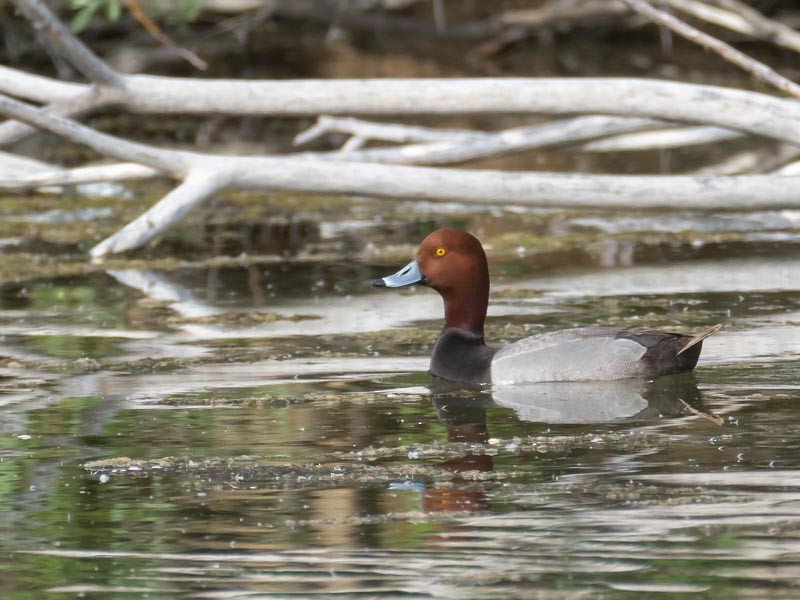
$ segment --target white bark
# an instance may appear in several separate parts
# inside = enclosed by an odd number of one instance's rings
[[[0,94],[0,113],[59,135],[127,163],[85,169],[32,172],[13,181],[0,179],[0,185],[36,185],[164,174],[182,182],[146,212],[90,251],[94,259],[136,248],[157,237],[216,192],[229,187],[284,190],[403,199],[456,200],[467,203],[574,207],[742,210],[800,206],[800,178],[793,176],[623,176],[509,172],[380,165],[370,161],[445,163],[516,150],[577,141],[681,123],[702,123],[702,130],[679,130],[684,144],[689,134],[698,139],[728,139],[746,132],[800,146],[800,102],[735,89],[643,79],[564,79],[552,78],[418,79],[269,81],[184,79],[117,73],[99,59],[56,20],[41,0],[12,0],[92,85],[66,84],[0,66],[0,91],[49,106],[41,110]],[[351,140],[337,153],[313,153],[284,157],[221,156],[157,148],[102,134],[64,117],[113,104],[138,113],[156,113],[296,116],[339,115],[378,115],[529,114],[570,115],[569,119],[495,133],[435,130],[349,121]],[[711,45],[744,65],[754,67],[720,43],[678,21],[677,29]],[[641,0],[623,1],[675,27],[674,20]],[[0,125],[0,141],[19,138],[27,129],[12,122]],[[370,139],[416,144],[397,148],[360,149],[360,145]],[[758,66],[756,72],[777,84],[788,84],[779,78]],[[649,132],[662,144],[671,131]],[[323,120],[306,138],[326,128]],[[585,113],[602,116],[573,117]]]
[[[467,143],[482,141],[505,135],[511,137],[519,135],[531,136],[540,135],[547,139],[545,143],[562,143],[642,129],[653,129],[659,127],[674,127],[674,124],[656,120],[619,117],[609,117],[597,115],[577,117],[509,129],[501,132],[489,132],[459,129],[443,129],[388,123],[371,122],[359,119],[322,116],[314,126],[296,136],[295,143],[301,144],[330,132],[343,133],[372,140],[388,141],[400,144],[414,143],[459,142]]]
[[[12,0],[18,11],[28,19],[36,30],[46,36],[50,44],[79,71],[91,82],[112,86],[120,86],[122,82],[119,74],[98,57],[74,35],[69,30],[50,10],[42,0]]]
[[[724,7],[721,8],[693,0],[667,0],[667,4],[672,8],[721,27],[756,38],[765,40],[790,49],[800,53],[800,33],[784,24],[766,17],[748,5],[734,0],[716,0]]]
[[[106,99],[99,88],[89,87],[72,97],[68,99],[48,104],[44,109],[46,113],[69,117],[87,113],[106,104]],[[0,145],[8,145],[20,140],[35,132],[35,128],[16,121],[11,120],[0,124]]]
[[[741,138],[742,134],[732,130],[706,126],[696,126],[664,130],[633,132],[588,142],[580,146],[579,150],[586,152],[605,152],[636,151],[675,148],[721,142]]]
[[[623,0],[628,6],[662,26],[666,27],[677,34],[719,55],[729,62],[748,72],[754,77],[800,99],[800,86],[775,71],[770,67],[748,56],[722,41],[693,27],[669,14],[654,7],[649,0]]]
[[[628,119],[617,117],[588,116],[561,120],[530,126],[514,128],[498,132],[483,132],[451,130],[439,130],[417,127],[407,127],[400,125],[371,123],[354,119],[339,120],[329,117],[320,123],[335,131],[347,131],[355,136],[351,140],[373,139],[378,136],[395,140],[425,139],[438,141],[403,146],[351,150],[349,143],[338,152],[303,153],[296,156],[355,162],[373,162],[397,164],[451,164],[480,158],[533,149],[567,144],[616,133],[646,129],[659,126],[670,127],[667,123],[646,119]]]
[[[84,84],[64,82],[14,69],[0,65],[0,92],[20,98],[40,103],[61,102],[69,100],[87,90],[90,86]]]
[[[12,174],[9,170],[0,168],[0,189],[27,189],[48,186],[76,185],[85,183],[147,179],[160,175],[155,169],[135,163],[115,163],[117,164],[96,165],[70,169],[63,169],[49,165],[45,165],[36,172],[20,175],[18,170]]]
[[[48,112],[46,109],[38,109],[0,94],[0,113],[49,131],[77,143],[85,144],[102,154],[122,160],[140,163],[177,178],[182,178],[186,176],[193,161],[194,153],[172,150],[165,150],[121,139],[107,134],[101,133],[81,124]]]
[[[344,194],[401,199],[440,200],[455,200],[467,203],[506,205],[510,204],[565,208],[629,208],[683,210],[753,210],[782,207],[800,208],[800,178],[763,175],[727,177],[681,176],[628,176],[531,173],[401,166],[286,158],[214,156],[205,158],[207,174],[186,182],[137,219],[93,249],[90,254],[96,259],[135,248],[147,243],[172,225],[216,191],[227,186],[255,189],[270,189],[329,194]]]
[[[384,123],[346,117],[333,117],[325,115],[319,117],[316,123],[308,129],[297,134],[294,141],[295,145],[302,145],[329,133],[342,133],[372,140],[386,141],[400,144],[434,142],[470,141],[481,138],[485,133],[472,130],[458,129],[445,129],[416,126],[393,123]]]
[[[227,182],[221,173],[213,171],[205,172],[199,170],[189,174],[185,181],[147,211],[113,235],[94,247],[90,252],[92,259],[101,259],[110,254],[123,252],[140,247],[155,238],[181,220],[186,214],[224,186]]]
[[[746,176],[717,178],[694,176],[627,176],[530,173],[378,165],[354,162],[335,162],[311,158],[218,156],[152,148],[96,132],[87,127],[0,96],[0,111],[122,160],[133,160],[186,181],[143,215],[93,249],[92,256],[96,258],[138,247],[162,233],[210,195],[225,187],[276,189],[334,194],[352,194],[401,199],[456,200],[486,204],[524,204],[560,207],[621,207],[687,209],[751,209],[800,206],[800,186],[796,177]]]
[[[800,161],[796,161],[785,165],[773,172],[774,175],[789,176],[800,177]]]
[[[125,105],[135,112],[158,112],[292,115],[297,116],[325,114],[352,115],[554,114],[595,114],[662,119],[715,125],[800,144],[800,102],[776,98],[768,95],[722,87],[641,79],[615,78],[540,78],[329,80],[302,80],[259,82],[235,80],[185,80],[135,75],[126,80]]]
[[[343,147],[341,151],[304,153],[297,156],[325,157],[330,159],[401,164],[445,164],[516,151],[569,144],[604,137],[579,145],[576,150],[586,152],[607,152],[662,149],[721,142],[744,137],[741,132],[709,126],[681,127],[660,120],[596,116],[577,117],[496,132],[428,128],[390,123],[379,123],[350,118],[341,118],[324,116],[314,125],[296,136],[295,143],[305,143],[331,132],[350,134],[360,140],[369,139],[400,143],[419,142],[431,142],[397,147],[374,148],[356,152]]]
[[[800,187],[796,178],[778,178],[762,175],[728,177],[593,175],[489,171],[349,163],[281,158],[237,158],[228,163],[232,170],[230,180],[242,188],[277,189],[339,194],[353,194],[403,199],[454,200],[482,204],[523,204],[553,207],[696,209],[747,210],[781,206],[800,207]]]
[[[786,145],[781,145],[777,148],[764,148],[746,149],[729,156],[714,164],[705,166],[693,170],[688,174],[697,175],[732,175],[766,173],[774,175],[784,173],[777,173],[776,170],[797,158],[800,154],[800,150],[796,146]]]
[[[296,116],[338,115],[503,114],[529,114],[552,115],[595,114],[657,119],[717,126],[800,144],[800,102],[732,88],[632,78],[510,78],[257,81],[253,80],[210,80],[171,78],[141,75],[122,75],[122,87],[103,88],[104,102],[116,104],[137,113],[158,113]],[[70,97],[85,88],[54,86],[44,78],[30,76],[4,68],[0,73],[0,89],[24,99],[43,102]],[[49,95],[57,87],[57,96]]]

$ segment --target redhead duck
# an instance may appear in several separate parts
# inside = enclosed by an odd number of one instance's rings
[[[395,274],[372,281],[374,287],[398,287],[417,284],[429,286],[441,295],[444,302],[445,326],[433,349],[430,371],[433,375],[455,382],[505,384],[562,381],[610,380],[632,378],[647,378],[693,370],[698,360],[704,339],[718,330],[720,325],[713,326],[694,336],[660,331],[595,327],[579,328],[534,335],[498,349],[486,345],[483,331],[489,296],[489,271],[485,253],[478,239],[466,232],[440,229],[427,236],[419,247],[415,259]]]

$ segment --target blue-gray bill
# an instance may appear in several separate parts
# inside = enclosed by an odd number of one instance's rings
[[[419,283],[424,280],[424,276],[420,271],[419,266],[416,260],[412,260],[410,263],[393,275],[374,280],[371,286],[382,287],[400,287]]]

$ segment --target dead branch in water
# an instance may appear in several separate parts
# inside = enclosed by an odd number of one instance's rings
[[[41,109],[0,94],[0,112],[11,118],[58,135],[125,163],[74,170],[42,170],[0,180],[0,186],[14,188],[92,180],[167,176],[179,182],[176,188],[135,220],[91,250],[94,259],[134,249],[159,236],[211,196],[226,188],[284,190],[406,199],[449,200],[487,204],[515,204],[556,207],[707,209],[750,209],[800,206],[797,180],[791,176],[753,175],[730,177],[694,176],[630,176],[512,172],[402,166],[388,163],[444,164],[512,151],[566,143],[615,144],[623,148],[624,139],[607,136],[648,132],[651,148],[666,144],[665,136],[683,134],[683,139],[723,140],[754,133],[800,147],[800,103],[753,92],[718,87],[642,79],[535,79],[531,78],[259,81],[186,79],[120,74],[109,68],[54,18],[41,0],[13,0],[31,20],[92,83],[85,85],[65,83],[0,67],[0,92],[49,106]],[[446,130],[321,118],[314,133],[337,130],[352,134],[352,140],[337,152],[270,156],[229,156],[165,149],[104,134],[64,116],[89,111],[98,106],[116,107],[138,113],[213,113],[233,115],[373,115],[534,114],[569,115],[569,119],[497,132]],[[399,147],[361,148],[370,139],[406,144]],[[14,127],[18,136],[22,125],[9,121],[0,132]],[[677,126],[689,123],[703,126],[701,130]]]
[[[623,0],[628,6],[646,16],[656,23],[666,27],[677,34],[714,52],[722,57],[727,61],[740,67],[758,79],[767,83],[793,96],[800,98],[800,86],[776,72],[770,67],[750,57],[727,44],[691,26],[677,18],[656,8],[647,0]]]
[[[526,204],[560,207],[601,207],[747,209],[781,206],[800,206],[797,184],[792,177],[750,176],[716,178],[683,176],[628,176],[528,173],[394,166],[285,157],[254,157],[224,156],[160,149],[115,138],[63,118],[51,115],[0,95],[0,112],[25,121],[118,159],[139,162],[184,182],[140,217],[93,249],[91,255],[98,258],[139,247],[161,234],[214,193],[226,188],[275,189],[341,194],[356,194],[390,198],[451,199],[487,204]]]
[[[321,116],[316,124],[296,136],[294,144],[303,144],[329,133],[342,133],[352,136],[339,152],[305,154],[339,160],[352,160],[401,164],[448,164],[510,152],[565,145],[583,142],[575,149],[584,152],[611,152],[673,148],[727,141],[744,137],[743,133],[727,129],[707,126],[681,127],[674,123],[659,120],[600,116],[596,115],[552,121],[534,126],[520,127],[497,132],[478,132],[470,130],[436,129],[424,127],[366,121],[359,119]],[[348,148],[353,140],[361,142],[377,140],[409,145],[394,147],[385,147],[354,151]]]

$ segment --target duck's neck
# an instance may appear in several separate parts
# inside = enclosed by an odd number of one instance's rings
[[[464,329],[483,336],[484,324],[488,306],[489,288],[489,282],[488,267],[474,274],[471,280],[455,286],[441,293],[444,301],[445,323],[445,328],[455,328]]]

